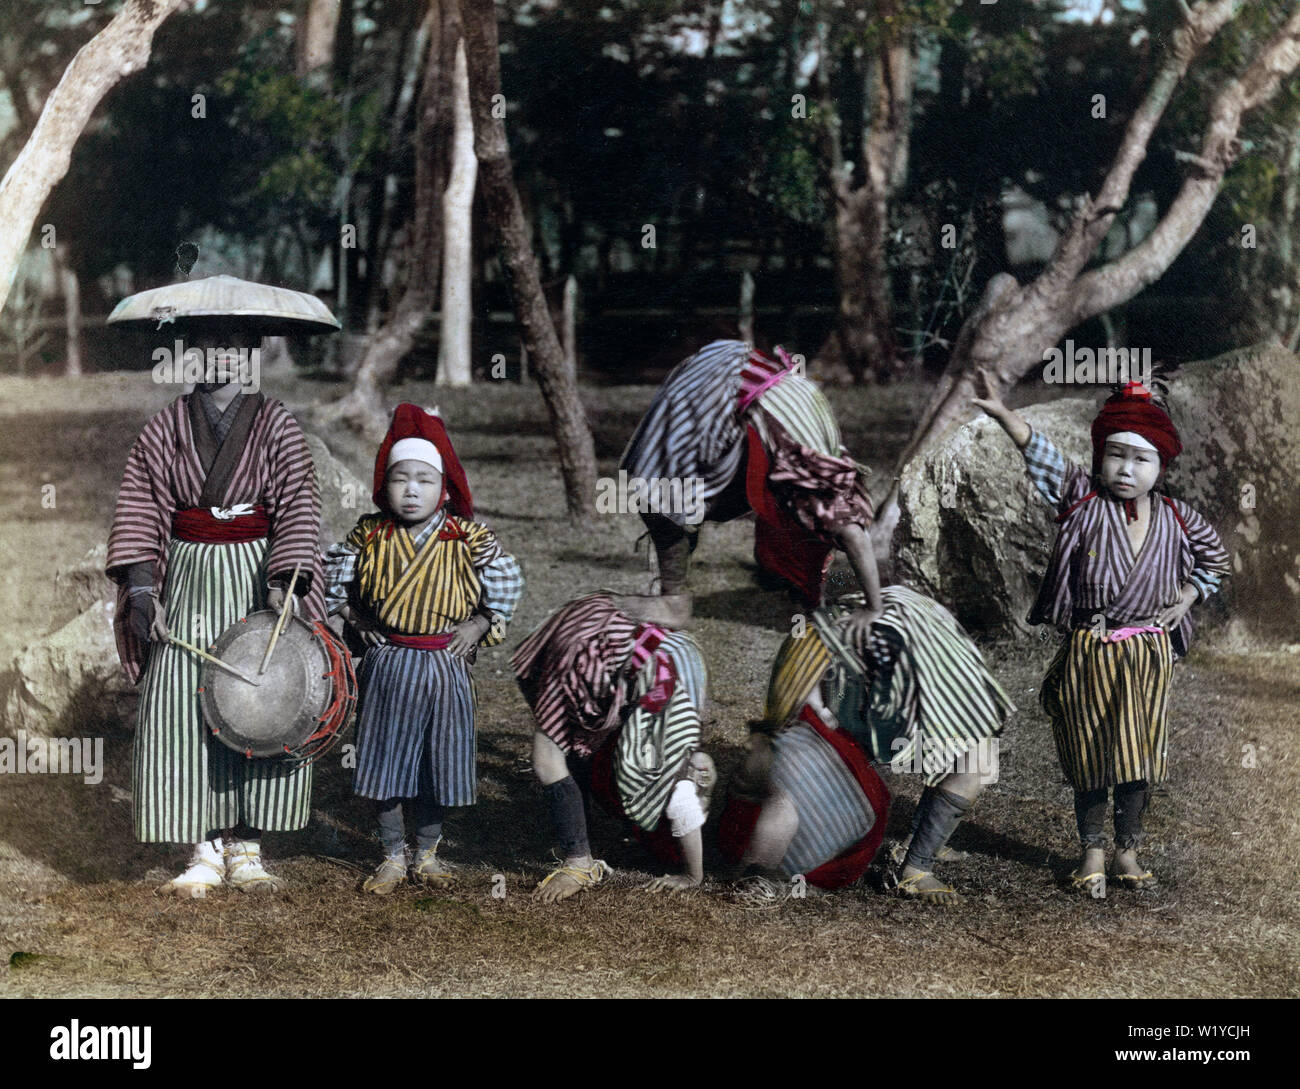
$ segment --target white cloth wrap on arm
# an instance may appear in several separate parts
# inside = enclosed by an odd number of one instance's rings
[[[672,835],[678,839],[702,827],[706,821],[706,815],[700,803],[695,783],[685,778],[677,784],[670,798],[666,811],[671,827]]]

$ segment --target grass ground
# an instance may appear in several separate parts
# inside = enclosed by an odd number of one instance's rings
[[[634,516],[604,518],[593,533],[567,526],[546,417],[534,387],[486,385],[455,393],[408,383],[400,397],[442,407],[473,485],[480,513],[524,564],[529,585],[506,647],[481,653],[478,666],[481,801],[448,823],[449,856],[468,865],[459,889],[437,896],[411,888],[385,900],[363,898],[354,887],[378,856],[366,809],[353,797],[337,751],[320,766],[310,827],[303,833],[267,836],[266,851],[290,886],[277,900],[255,901],[222,891],[205,901],[168,901],[152,892],[179,861],[166,847],[135,844],[130,833],[130,723],[89,721],[81,732],[105,738],[106,770],[98,787],[64,775],[0,780],[0,996],[676,995],[927,996],[1294,996],[1300,993],[1300,903],[1294,893],[1300,833],[1293,799],[1300,793],[1300,658],[1281,650],[1244,653],[1208,638],[1177,669],[1172,704],[1171,776],[1153,801],[1146,861],[1162,880],[1157,890],[1080,901],[1059,887],[1075,860],[1070,793],[1061,778],[1036,690],[1052,646],[1040,641],[983,646],[991,667],[1020,707],[1003,738],[999,773],[953,841],[972,856],[945,871],[966,897],[956,908],[929,907],[855,889],[756,912],[725,901],[716,882],[685,896],[657,897],[637,890],[654,866],[618,825],[596,815],[592,842],[618,872],[608,886],[553,907],[536,906],[527,895],[549,858],[542,799],[527,769],[531,720],[508,671],[508,650],[558,605],[584,591],[644,589],[649,575]],[[71,382],[0,380],[0,616],[0,660],[65,619],[51,599],[50,576],[105,539],[125,453],[145,417],[168,395],[141,375],[104,375]],[[768,665],[787,625],[788,601],[754,583],[748,522],[710,528],[697,557],[697,635],[711,674],[704,738],[726,779],[765,690]],[[921,391],[902,385],[885,391],[831,390],[849,446],[883,471],[909,430]],[[647,386],[586,390],[603,471],[610,470],[652,392]],[[905,834],[919,789],[910,778],[886,776],[895,797],[890,834]],[[297,410],[333,393],[328,386],[298,379],[269,387]],[[329,435],[338,452],[364,476],[371,452]],[[40,504],[45,483],[55,484],[55,507]]]

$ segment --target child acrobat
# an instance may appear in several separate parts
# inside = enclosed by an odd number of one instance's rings
[[[685,869],[656,878],[646,887],[655,891],[693,889],[704,880],[702,831],[716,774],[712,759],[699,750],[707,674],[699,649],[687,634],[669,629],[669,608],[637,598],[596,594],[570,601],[520,644],[511,660],[521,689],[536,718],[532,766],[543,788],[552,829],[564,854],[560,865],[538,883],[534,896],[552,904],[602,882],[610,868],[591,854],[583,795],[568,766],[568,756],[591,759],[591,791],[608,811],[632,823],[642,842],[665,864]]]
[[[848,624],[861,638],[880,607],[878,571],[867,529],[873,516],[863,468],[847,454],[831,405],[788,354],[778,347],[775,358],[742,341],[721,340],[710,343],[677,365],[663,383],[625,450],[619,466],[630,478],[656,485],[675,480],[695,500],[691,505],[656,502],[641,513],[657,555],[660,592],[678,627],[690,618],[692,606],[687,573],[702,522],[728,522],[751,511],[755,512],[755,558],[762,571],[787,581],[810,608],[820,604],[833,548],[844,552],[857,577],[867,601]]]
[[[1108,789],[1113,788],[1115,844],[1112,877],[1121,887],[1137,889],[1154,884],[1154,877],[1137,859],[1151,786],[1165,780],[1167,769],[1167,709],[1174,659],[1186,654],[1191,638],[1190,605],[1213,594],[1229,568],[1228,557],[1212,525],[1187,504],[1159,491],[1166,467],[1183,449],[1170,417],[1139,383],[1129,383],[1107,400],[1091,425],[1092,471],[1070,464],[1049,440],[1001,402],[986,372],[980,371],[981,396],[972,402],[1000,424],[1023,454],[1031,481],[1058,512],[1059,529],[1039,594],[1028,619],[1032,623],[1051,623],[1069,632],[1044,677],[1039,699],[1051,722],[1059,759],[1074,789],[1076,818],[1084,855],[1070,879],[1074,889],[1100,897],[1106,886],[1103,831]]]
[[[398,405],[375,462],[373,499],[380,513],[363,515],[345,540],[325,555],[328,611],[342,614],[369,646],[358,670],[357,764],[354,789],[358,795],[374,800],[384,859],[362,890],[379,895],[389,894],[407,879],[405,816],[415,824],[416,848],[410,873],[417,882],[444,888],[455,879],[451,865],[437,857],[446,806],[468,806],[476,801],[476,747],[471,669],[479,645],[499,645],[524,587],[520,567],[489,528],[475,521],[468,482],[439,417],[411,404]]]
[[[974,646],[946,608],[903,585],[882,589],[883,609],[862,646],[847,638],[847,623],[862,598],[852,594],[814,612],[807,631],[786,638],[773,664],[763,721],[753,723],[746,758],[730,787],[730,799],[718,833],[724,855],[743,868],[737,892],[746,902],[778,901],[790,892],[785,879],[802,873],[810,885],[831,889],[851,884],[868,869],[883,837],[890,795],[870,762],[889,762],[895,771],[914,768],[926,774],[911,837],[898,868],[896,890],[903,897],[941,905],[958,901],[958,893],[933,873],[935,861],[944,859],[947,842],[989,778],[975,767],[976,755],[993,748],[1013,707]]]

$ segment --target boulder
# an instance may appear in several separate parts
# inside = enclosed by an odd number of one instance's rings
[[[343,540],[361,515],[373,510],[370,485],[366,483],[346,464],[334,456],[321,438],[308,432],[305,438],[315,466],[321,498],[321,544],[323,549]]]
[[[134,692],[119,664],[112,628],[114,603],[104,598],[54,632],[36,640],[15,656],[0,676],[0,714],[7,733],[22,729],[33,735],[58,736],[101,732],[107,725],[119,726],[129,721],[134,705]]]
[[[80,560],[56,569],[50,611],[45,619],[46,631],[55,630],[83,613],[99,601],[113,595],[113,584],[105,574],[107,546],[102,543],[89,550]]]
[[[1292,635],[1300,625],[1300,500],[1293,483],[1300,475],[1300,358],[1274,343],[1242,349],[1207,361],[1188,364],[1170,376],[1167,403],[1185,449],[1168,474],[1167,493],[1185,500],[1215,524],[1232,558],[1233,572],[1220,595],[1195,610],[1199,622],[1220,620],[1229,612],[1252,632],[1270,638]],[[900,577],[949,606],[968,629],[1001,635],[1023,631],[1055,534],[1054,515],[1029,482],[1020,453],[995,422],[982,415],[952,430],[943,442],[905,467],[900,483],[900,518],[891,546]],[[1038,404],[1019,410],[1029,423],[1049,436],[1068,457],[1087,466],[1091,459],[1089,425],[1105,395],[1093,389],[1087,395]]]

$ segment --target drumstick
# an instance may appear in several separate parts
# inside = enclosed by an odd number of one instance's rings
[[[195,646],[173,636],[168,636],[171,643],[191,652],[233,674],[246,682],[255,686],[260,686],[260,682],[233,666]]]
[[[286,591],[280,614],[274,628],[265,653],[258,671],[259,676],[264,673],[271,657],[272,653],[289,613],[292,609],[293,591],[300,569],[301,563],[296,564]]]

